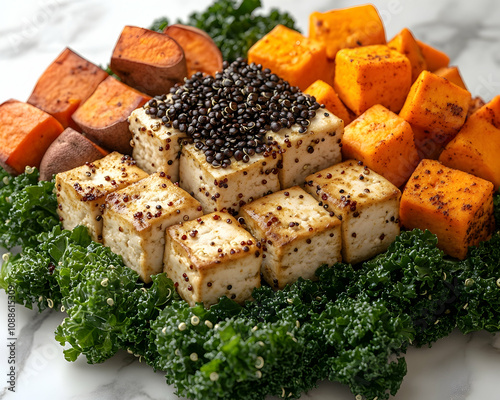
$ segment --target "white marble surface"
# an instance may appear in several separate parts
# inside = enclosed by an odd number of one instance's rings
[[[172,19],[185,17],[191,10],[205,8],[210,0],[159,1],[151,0],[142,6],[137,1],[59,0],[2,1],[0,15],[0,103],[12,97],[23,101],[28,97],[38,77],[65,46],[69,46],[93,62],[106,65],[116,40],[124,24],[148,26],[154,18],[166,14]],[[54,339],[53,331],[63,318],[58,312],[38,314],[18,305],[16,311],[16,355],[17,377],[15,394],[6,390],[8,365],[7,330],[7,302],[5,292],[0,292],[0,399],[65,399],[146,399],[176,399],[173,388],[166,385],[162,376],[123,352],[101,365],[89,365],[82,359],[69,364],[63,359],[62,349]],[[473,95],[479,95],[488,100],[500,93],[500,4],[494,0],[458,1],[441,1],[424,0],[414,1],[374,1],[385,23],[388,39],[404,27],[409,27],[417,37],[441,48],[451,56],[452,64],[459,66],[463,77]],[[394,400],[469,400],[500,399],[500,337],[482,332],[467,336],[456,332],[428,349],[410,349],[407,355],[408,374]],[[313,11],[349,6],[356,2],[319,0],[299,1],[264,1],[266,7],[279,6],[288,10],[294,15],[303,31],[307,32],[308,14]],[[346,388],[338,384],[322,383],[319,388],[303,395],[303,399],[322,400],[330,399],[349,400],[354,398]]]

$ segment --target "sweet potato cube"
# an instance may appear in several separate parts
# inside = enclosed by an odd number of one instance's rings
[[[378,44],[386,44],[386,39],[383,23],[376,9],[373,5],[367,4],[348,8],[332,10],[323,13],[319,12],[314,12],[310,14],[309,21],[309,37],[322,42],[326,45],[327,57],[334,61],[337,52],[344,48],[350,48]]]
[[[333,74],[334,70],[333,63],[328,61],[326,55],[326,49],[324,44],[316,40],[305,37],[298,32],[282,25],[278,25],[250,48],[248,52],[248,63],[261,64],[264,68],[268,68],[273,72],[294,86],[298,86],[303,91],[316,80],[321,79],[331,83],[333,78]]]
[[[440,68],[447,67],[449,64],[450,59],[447,54],[431,46],[430,45],[419,40],[417,42],[420,48],[427,65],[427,70],[431,71],[431,72],[436,70]]]
[[[172,38],[168,35],[134,26],[125,26],[114,48],[109,68],[126,84],[149,95],[153,96],[168,93],[170,88],[184,79],[187,75],[187,64],[182,47]]]
[[[0,105],[0,165],[9,172],[13,174],[19,174],[24,172],[26,166],[34,166],[38,168],[45,151],[63,130],[62,125],[53,117],[47,113],[30,104],[11,99]]]
[[[494,229],[493,206],[493,198],[494,188],[492,183],[464,172],[446,167],[434,160],[422,160],[407,183],[401,199],[400,214],[401,225],[409,229],[428,229],[438,237],[438,247],[451,256],[461,259],[465,259],[469,247],[474,246],[490,237]]]
[[[464,171],[476,176],[480,177],[493,183],[497,191],[500,187],[500,96],[496,96],[492,101],[470,116],[462,128],[452,141],[448,144],[441,154],[439,160],[446,166]]]
[[[347,126],[344,131],[342,153],[344,159],[355,159],[359,160],[398,187],[406,182],[419,162],[418,154],[415,146],[413,133],[410,124],[396,114],[380,105],[373,106]]]
[[[433,72],[438,76],[439,76],[443,77],[447,79],[451,82],[464,89],[467,90],[467,88],[460,74],[458,67],[454,66],[450,66],[452,67],[443,67],[436,70]]]
[[[128,86],[114,78],[110,76],[100,84],[92,95],[73,115],[73,119],[80,128],[94,141],[98,144],[108,149],[117,151],[124,154],[131,154],[132,150],[130,143],[132,135],[129,129],[128,118],[132,111],[146,103],[150,97]]]
[[[339,118],[343,120],[345,125],[349,124],[351,121],[351,117],[347,109],[340,99],[335,91],[332,86],[325,82],[321,80],[317,80],[307,88],[304,92],[305,93],[315,97],[317,102],[325,105],[326,110],[327,110],[335,115]]]
[[[428,71],[423,71],[412,86],[405,103],[399,115],[412,125],[418,152],[421,158],[437,159],[444,146],[458,133],[465,121],[471,97],[470,93],[447,80]]]
[[[406,56],[409,60],[411,64],[412,70],[412,82],[416,80],[419,75],[423,70],[427,69],[427,65],[423,55],[419,46],[411,32],[411,31],[404,27],[388,44],[388,46]]]
[[[334,88],[342,101],[358,116],[375,104],[380,104],[394,112],[398,112],[403,105],[411,86],[411,64],[407,57],[385,45],[374,45],[357,48],[340,50],[337,54],[335,73]]]
[[[76,130],[77,128],[71,118],[76,109],[93,93],[96,88],[108,75],[105,71],[80,56],[67,47],[42,74],[37,83],[27,102],[41,109],[55,117],[62,125],[65,128],[69,126]]]

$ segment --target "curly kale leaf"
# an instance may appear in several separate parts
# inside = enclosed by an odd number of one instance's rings
[[[217,0],[204,11],[192,13],[185,22],[178,20],[177,22],[203,29],[212,38],[221,51],[224,59],[231,62],[240,57],[246,57],[249,48],[277,25],[281,24],[293,29],[298,30],[290,14],[272,8],[267,16],[255,13],[262,5],[260,0]],[[149,29],[161,32],[169,23],[167,18],[163,17],[155,20]]]
[[[401,233],[389,247],[387,251],[376,257],[363,263],[356,283],[347,289],[350,294],[365,293],[372,299],[382,299],[393,313],[411,316],[415,330],[415,341],[417,345],[431,344],[440,338],[448,335],[456,325],[456,305],[458,298],[458,286],[456,277],[451,272],[456,262],[447,259],[442,251],[437,248],[437,237],[428,231],[413,230]]]
[[[490,332],[496,332],[500,331],[500,233],[496,232],[490,240],[482,243],[476,247],[470,248],[468,256],[460,265],[457,269],[459,281],[461,285],[460,296],[460,303],[462,306],[458,317],[457,326],[464,334],[485,329]]]
[[[26,246],[36,246],[37,242],[36,237],[39,233],[49,231],[55,226],[59,224],[59,218],[57,214],[57,203],[54,191],[54,183],[47,181],[38,181],[39,175],[38,170],[33,169],[31,173],[24,173],[14,177],[10,177],[3,170],[2,174],[2,186],[0,190],[0,246],[10,249],[18,245]]]

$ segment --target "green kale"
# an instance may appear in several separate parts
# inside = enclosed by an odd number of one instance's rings
[[[281,24],[293,29],[298,30],[290,14],[272,8],[268,15],[255,14],[256,10],[262,7],[261,0],[217,0],[204,11],[192,13],[185,22],[177,21],[177,22],[203,29],[212,38],[221,51],[224,59],[231,63],[239,57],[246,57],[249,48],[277,25]],[[155,20],[149,29],[162,32],[168,24],[168,18],[160,18]]]
[[[59,224],[59,218],[57,214],[57,203],[54,191],[54,183],[47,181],[38,181],[39,174],[37,169],[27,169],[27,172],[15,177],[11,177],[2,170],[2,186],[0,190],[0,246],[9,249],[19,245],[24,247],[37,245],[36,237],[39,233],[49,231],[55,226]]]
[[[497,191],[494,197],[494,217],[496,224],[496,229],[497,231],[500,230],[500,191]]]

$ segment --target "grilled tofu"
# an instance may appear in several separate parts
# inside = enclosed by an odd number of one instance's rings
[[[207,307],[218,302],[219,298],[224,295],[240,303],[251,298],[252,289],[260,286],[260,273],[262,258],[262,252],[257,245],[257,241],[228,213],[220,212],[214,212],[197,219],[172,226],[167,229],[164,262],[164,270],[173,281],[181,297],[191,305],[201,301]]]
[[[164,172],[153,174],[125,188],[108,195],[106,199],[106,207],[103,217],[103,244],[109,247],[115,253],[121,255],[125,264],[139,274],[141,279],[147,283],[151,281],[151,275],[163,272],[163,257],[165,242],[165,231],[167,227],[180,222],[195,219],[203,214],[200,203],[183,190],[171,182]]]
[[[263,252],[262,274],[265,280],[274,288],[281,289],[295,281],[300,277],[307,279],[314,279],[316,269],[323,264],[331,265],[341,261],[341,221],[322,207],[316,199],[299,187],[297,186],[260,198],[244,206],[240,210],[238,219],[261,244]]]
[[[343,261],[354,264],[372,257],[384,251],[400,232],[399,221],[399,207],[401,194],[398,188],[380,175],[369,169],[360,162],[349,160],[320,171],[306,178],[307,182],[305,188],[310,193],[319,201],[328,206],[328,210],[333,212],[342,222],[342,255]]]
[[[335,164],[341,162],[342,158],[341,151],[341,140],[343,135],[344,125],[343,120],[324,109],[321,108],[316,111],[316,116],[312,118],[306,132],[300,133],[301,125],[294,125],[289,129],[282,129],[277,133],[270,132],[265,136],[272,141],[276,141],[283,151],[282,156],[281,167],[278,174],[280,182],[281,189],[285,189],[295,185],[302,185],[306,177],[311,174]]]
[[[168,128],[162,123],[161,119],[153,118],[147,114],[145,108],[141,107],[132,112],[129,118],[129,128],[132,134],[132,156],[136,161],[138,166],[150,174],[162,171],[166,173],[174,183],[179,180],[179,164],[180,144],[179,140],[186,137],[186,134],[172,127]]]
[[[87,226],[90,235],[94,241],[101,242],[102,238],[102,215],[106,196],[110,193],[123,188],[149,175],[138,167],[133,159],[129,156],[114,152],[103,158],[68,171],[57,174],[55,183],[57,194],[58,212],[64,228],[70,230],[79,225]]]
[[[204,213],[225,210],[233,214],[237,212],[241,206],[265,195],[279,190],[278,169],[279,158],[277,154],[265,156],[257,154],[253,155],[248,163],[241,161],[233,161],[228,168],[216,168],[207,162],[203,153],[195,148],[193,144],[187,144],[182,147],[180,163],[180,186],[195,197],[202,205]]]

